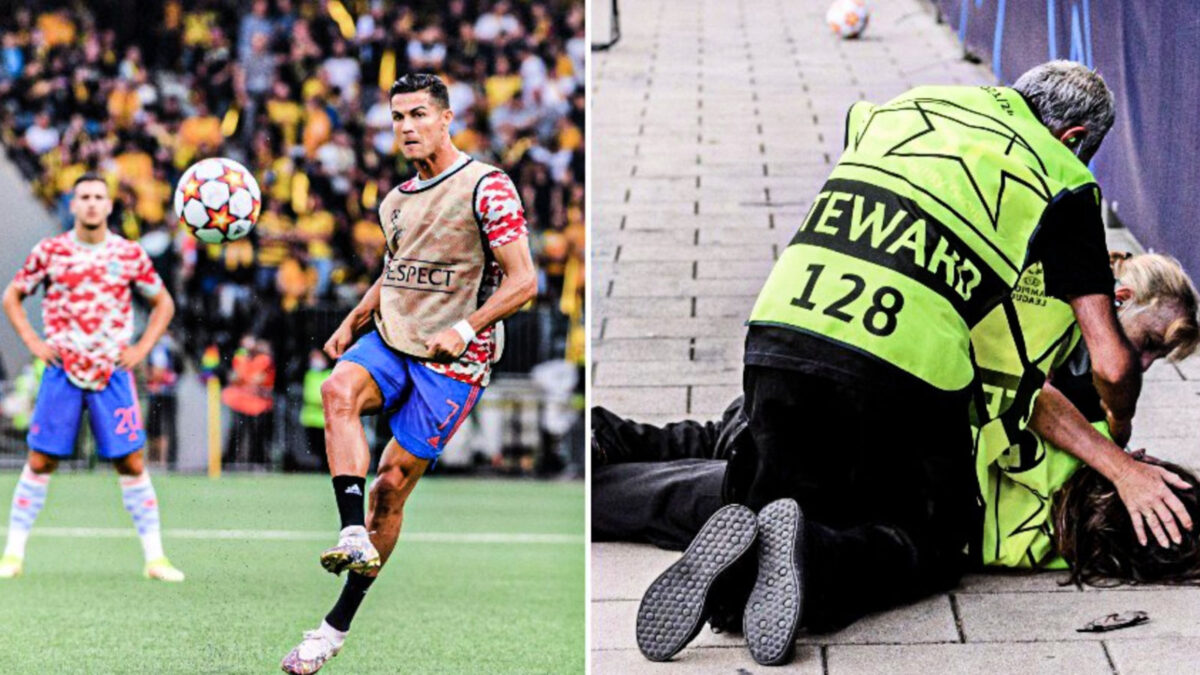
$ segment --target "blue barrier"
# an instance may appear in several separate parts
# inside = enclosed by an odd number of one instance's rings
[[[1117,107],[1116,123],[1091,165],[1115,213],[1145,247],[1177,256],[1193,278],[1200,278],[1200,239],[1195,236],[1200,224],[1200,200],[1191,195],[1200,182],[1200,168],[1195,159],[1200,146],[1200,64],[1194,47],[1200,39],[1200,16],[1195,3],[1164,0],[1040,0],[934,0],[943,16],[956,31],[967,50],[990,65],[1000,81],[1008,84],[1032,65],[1056,58],[1076,60],[1099,70],[1114,93]]]

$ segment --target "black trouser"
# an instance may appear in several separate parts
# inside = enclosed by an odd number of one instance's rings
[[[659,427],[622,418],[600,406],[592,408],[593,456],[592,485],[592,536],[594,541],[630,541],[648,543],[671,550],[684,550],[711,515],[725,503],[721,492],[726,472],[726,461],[738,444],[749,441],[740,396],[727,409],[719,422],[700,422],[688,420]]]
[[[594,539],[642,541],[677,550],[685,547],[703,523],[723,502],[744,501],[757,508],[776,498],[795,497],[806,513],[808,547],[804,626],[814,633],[839,628],[868,613],[901,604],[953,586],[964,569],[963,547],[980,526],[974,512],[974,476],[970,459],[970,437],[964,421],[957,429],[947,418],[950,410],[920,410],[930,402],[909,396],[897,399],[797,373],[747,366],[745,415],[736,401],[720,423],[681,422],[660,428],[623,420],[601,408],[593,409],[593,429],[601,456],[593,457],[593,535]],[[605,460],[637,463],[602,465]]]

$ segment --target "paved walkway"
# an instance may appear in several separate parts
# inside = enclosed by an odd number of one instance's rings
[[[854,99],[883,101],[917,84],[968,84],[994,81],[987,69],[961,60],[961,46],[921,0],[875,3],[871,26],[862,41],[842,42],[829,36],[822,21],[826,3],[765,0],[674,2],[621,3],[623,41],[593,58],[591,239],[594,283],[593,401],[647,421],[715,416],[739,390],[744,319],[776,256],[819,189],[841,148],[845,110]],[[1120,673],[1183,672],[1200,660],[1200,590],[1151,588],[1080,592],[1058,586],[1059,574],[974,576],[951,593],[870,618],[838,634],[803,640],[793,670],[809,674],[967,672],[1007,669],[1030,673]],[[592,663],[596,673],[761,672],[736,639],[705,633],[672,664],[650,664],[637,653],[633,633],[637,602],[649,582],[677,555],[642,545],[593,546]],[[1200,470],[1200,359],[1150,371],[1134,439],[1158,454]],[[1105,635],[1075,633],[1074,628],[1106,612],[1148,610],[1151,623]],[[1110,231],[1114,244],[1137,248],[1126,231]]]

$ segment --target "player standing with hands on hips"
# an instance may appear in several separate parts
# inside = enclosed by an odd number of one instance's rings
[[[448,128],[453,118],[446,86],[436,75],[408,74],[396,81],[389,91],[394,131],[405,158],[417,168],[417,175],[390,192],[381,203],[379,213],[389,252],[384,272],[325,345],[326,353],[340,360],[322,387],[328,460],[342,527],[338,544],[321,555],[321,564],[332,573],[350,572],[340,597],[318,629],[306,632],[303,641],[284,658],[281,668],[288,673],[313,673],[340,651],[351,621],[373,580],[397,543],[406,498],[473,408],[489,378],[491,363],[499,358],[502,341],[500,322],[536,295],[537,285],[523,210],[516,188],[506,174],[459,151],[451,142]],[[378,412],[387,415],[393,437],[384,451],[371,490],[370,511],[364,515],[365,477],[371,457],[359,416]]]
[[[3,308],[14,329],[36,358],[46,363],[27,439],[30,451],[13,497],[6,546],[0,562],[0,578],[12,578],[22,574],[26,540],[45,501],[50,478],[60,458],[72,456],[83,410],[86,406],[99,457],[112,461],[120,479],[123,502],[139,534],[145,557],[144,576],[170,582],[184,581],[184,574],[170,564],[163,552],[157,496],[143,462],[145,439],[132,369],[145,358],[164,333],[174,313],[174,303],[141,245],[109,232],[106,222],[114,206],[105,180],[89,172],[75,181],[70,208],[75,224],[71,231],[39,241],[3,295]],[[23,299],[41,287],[46,288],[42,306],[46,340],[35,333],[22,306]],[[135,288],[152,307],[145,332],[134,345],[131,288]]]

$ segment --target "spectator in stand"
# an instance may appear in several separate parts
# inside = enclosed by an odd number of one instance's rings
[[[333,268],[333,250],[331,246],[336,224],[334,215],[324,207],[324,202],[320,195],[312,194],[309,198],[307,212],[299,216],[296,223],[296,233],[300,240],[307,243],[308,263],[317,270],[317,283],[315,292],[318,297],[324,295],[328,287]]]
[[[297,244],[292,247],[289,256],[280,264],[276,284],[282,298],[281,309],[285,312],[292,312],[304,305],[310,305],[315,303],[318,275],[317,270],[308,264],[308,256],[305,246]]]
[[[223,462],[248,462],[254,464],[266,464],[270,458],[265,453],[271,430],[271,418],[269,414],[274,406],[272,391],[275,379],[275,369],[269,342],[247,335],[241,340],[241,347],[233,357],[230,381],[222,393],[222,403],[233,411],[234,417],[226,443]]]
[[[442,69],[447,53],[446,47],[441,38],[441,32],[437,26],[431,25],[425,27],[411,39],[408,42],[406,50],[410,69],[414,71],[431,72],[436,72]]]
[[[251,6],[251,12],[242,18],[238,30],[238,59],[246,62],[254,51],[253,46],[255,40],[261,36],[264,40],[269,42],[274,36],[274,25],[268,16],[269,10],[269,3],[265,0],[254,0]]]
[[[376,102],[368,109],[365,119],[365,124],[372,148],[378,155],[387,156],[395,153],[395,138],[391,121],[390,101],[386,90],[379,89]]]
[[[255,230],[258,269],[256,273],[255,286],[260,292],[274,290],[279,267],[288,255],[288,244],[294,237],[294,226],[292,220],[284,214],[282,204],[278,199],[268,198],[267,207],[261,214]]]
[[[481,14],[474,25],[474,35],[480,42],[505,44],[514,39],[521,37],[523,30],[520,22],[510,11],[510,4],[505,0],[498,1],[488,10]]]
[[[251,116],[262,107],[276,80],[277,57],[268,52],[269,42],[269,34],[259,32],[253,34],[249,54],[235,68],[235,87],[243,106],[247,108]]]
[[[332,132],[333,122],[326,108],[315,95],[307,99],[304,110],[304,123],[302,135],[302,141],[305,157],[312,159],[315,155],[317,150],[324,142],[328,140]]]
[[[511,61],[507,57],[501,56],[496,59],[493,74],[487,77],[484,86],[488,109],[493,110],[511,100],[521,89],[521,78],[519,74],[512,73]]]
[[[38,114],[35,118],[35,123],[26,130],[24,137],[25,147],[33,155],[34,160],[47,152],[58,147],[60,139],[60,133],[58,129],[50,125],[50,115],[44,112]]]
[[[347,42],[339,39],[333,42],[333,48],[332,55],[324,62],[323,67],[330,85],[341,91],[342,98],[347,101],[354,99],[358,96],[361,73],[359,61],[348,54]]]

